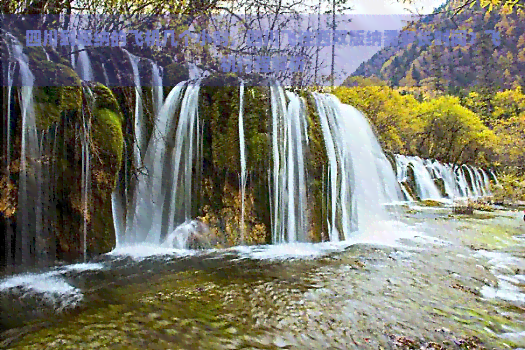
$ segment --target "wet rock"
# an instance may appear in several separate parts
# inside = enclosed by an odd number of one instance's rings
[[[478,291],[466,286],[462,285],[458,283],[456,283],[451,286],[451,288],[452,288],[460,290],[464,292],[468,293],[478,296],[481,294]]]

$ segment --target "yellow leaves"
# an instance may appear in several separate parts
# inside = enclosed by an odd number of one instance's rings
[[[518,61],[523,62],[525,62],[525,48],[523,49],[521,49],[518,54],[517,59],[518,57]]]

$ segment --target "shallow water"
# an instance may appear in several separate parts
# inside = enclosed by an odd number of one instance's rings
[[[392,231],[387,245],[378,245],[378,241],[385,242],[385,227],[352,242],[336,244],[298,244],[282,246],[246,247],[198,252],[159,249],[151,247],[133,247],[113,252],[91,263],[65,266],[40,274],[17,276],[0,282],[0,296],[2,300],[2,326],[11,328],[0,335],[0,347],[19,349],[277,349],[434,349],[487,348],[525,348],[525,226],[517,212],[476,213],[472,216],[452,216],[447,208],[407,210],[403,216],[405,225],[389,226]]]

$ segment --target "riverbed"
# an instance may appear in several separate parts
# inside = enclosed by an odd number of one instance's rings
[[[393,231],[358,237],[352,242],[249,247],[201,251],[169,250],[145,246],[121,249],[87,263],[59,267],[44,272],[14,276],[0,281],[0,296],[2,300],[2,326],[7,329],[0,334],[0,347],[12,349],[484,349],[525,349],[525,224],[519,211],[476,212],[472,215],[452,215],[451,207],[401,207],[399,222],[391,225]]]

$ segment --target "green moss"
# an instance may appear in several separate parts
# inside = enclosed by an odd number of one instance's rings
[[[118,164],[122,161],[123,141],[123,137],[121,121],[122,117],[120,114],[106,108],[96,109],[94,113],[93,130],[92,138],[94,143],[102,154],[108,156],[108,159],[113,163]]]
[[[311,219],[312,225],[310,229],[310,236],[313,242],[320,242],[328,237],[327,214],[330,210],[330,203],[322,198],[326,198],[322,191],[328,188],[328,176],[326,176],[326,171],[328,164],[328,157],[321,125],[320,117],[317,110],[314,98],[311,94],[307,93],[305,95],[308,126],[309,150],[307,157],[307,169],[309,176],[309,182],[308,186],[309,192],[309,211],[311,214]]]
[[[428,199],[420,202],[421,205],[429,207],[438,207],[442,206],[442,203],[438,201],[432,200],[428,200]]]
[[[112,91],[107,87],[101,84],[97,84],[92,90],[95,95],[95,109],[107,109],[115,113],[121,123],[124,120],[120,111],[120,108]]]
[[[82,97],[82,90],[80,80],[75,72],[66,66],[45,61],[38,64],[41,71],[37,77],[48,79],[45,82],[35,83],[41,87],[34,88],[35,108],[35,112],[37,127],[41,130],[48,129],[52,124],[60,121],[63,116],[71,117],[79,113],[81,109]]]

